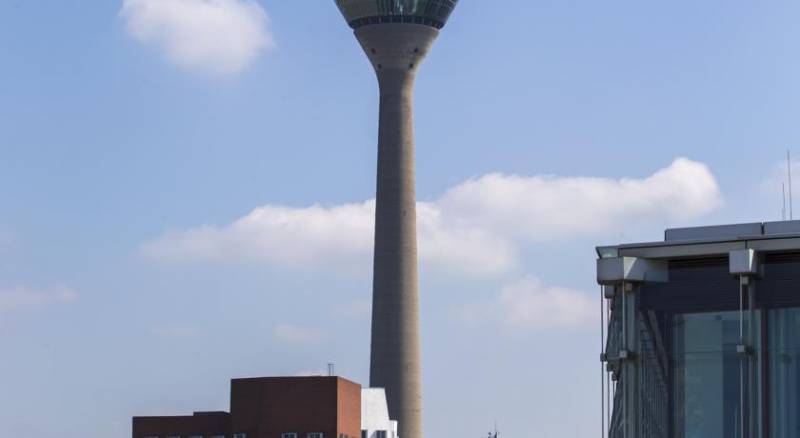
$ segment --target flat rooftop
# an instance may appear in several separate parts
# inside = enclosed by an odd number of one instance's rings
[[[800,251],[800,221],[763,222],[684,228],[666,229],[664,241],[654,242],[634,243],[596,247],[599,258],[626,257],[638,257],[656,259],[671,259],[712,257],[726,255],[732,251],[746,249],[753,249],[763,253]]]

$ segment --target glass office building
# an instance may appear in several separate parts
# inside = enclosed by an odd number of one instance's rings
[[[603,427],[610,438],[800,438],[800,221],[667,230],[664,242],[598,247],[598,280],[603,290]]]

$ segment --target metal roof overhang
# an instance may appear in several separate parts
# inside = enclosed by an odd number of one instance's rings
[[[751,249],[764,253],[800,251],[800,233],[790,235],[762,235],[723,240],[716,239],[710,240],[678,241],[642,243],[611,246],[602,246],[596,248],[599,258],[620,257],[639,257],[660,260],[722,256],[726,256],[732,251]]]

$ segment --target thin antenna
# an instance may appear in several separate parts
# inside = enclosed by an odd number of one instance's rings
[[[787,150],[787,160],[788,178],[788,182],[789,188],[788,186],[789,200],[788,202],[789,206],[789,219],[793,221],[793,192],[792,175],[791,156],[791,152]]]
[[[335,365],[333,362],[329,362],[327,365],[328,375],[330,377],[335,376]]]
[[[781,212],[783,221],[786,221],[786,214],[787,210],[786,207],[786,203],[787,199],[786,198],[786,182],[782,183],[782,208]]]

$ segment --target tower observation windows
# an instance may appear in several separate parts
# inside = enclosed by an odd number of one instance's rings
[[[443,27],[458,0],[337,0],[337,4],[351,27],[356,28],[367,25],[385,23],[413,23],[426,25],[438,28]]]

